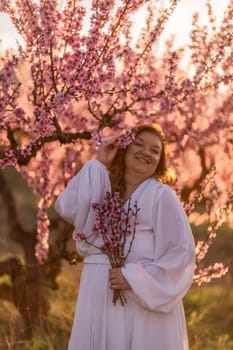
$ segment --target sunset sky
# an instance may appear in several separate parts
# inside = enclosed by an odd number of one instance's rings
[[[197,10],[200,14],[201,21],[205,24],[206,15],[205,0],[180,0],[180,1],[172,16],[168,22],[165,29],[164,34],[164,38],[172,33],[176,35],[176,42],[178,46],[184,44],[188,41],[191,23],[191,17]],[[6,14],[0,13],[0,38],[2,41],[2,48],[16,47],[16,40],[20,41],[20,37],[17,33]],[[219,22],[221,21],[224,10],[226,7],[230,0],[212,0],[211,2],[214,7],[215,14]],[[139,31],[143,10],[137,15],[135,15],[136,27]],[[161,0],[161,3],[165,6],[169,1],[167,0]],[[85,0],[86,4],[90,4],[90,0]],[[64,0],[61,0],[61,4],[64,4]]]

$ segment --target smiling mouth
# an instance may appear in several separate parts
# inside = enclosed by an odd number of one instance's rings
[[[138,160],[141,161],[146,164],[147,164],[151,163],[146,159],[142,157],[134,157]]]

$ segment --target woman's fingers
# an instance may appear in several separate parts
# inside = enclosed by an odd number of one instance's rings
[[[119,137],[119,135],[113,135],[115,136],[108,137],[105,143],[104,144],[104,145],[108,145],[116,143],[115,142]]]
[[[118,147],[114,145],[115,140],[115,136],[114,139],[108,140],[107,143],[106,143],[100,147],[98,151],[97,158],[95,158],[107,166],[109,166],[113,160],[119,148],[120,147]]]
[[[125,289],[130,289],[130,286],[127,281],[123,275],[121,271],[121,268],[114,268],[109,270],[109,276],[110,288],[115,289],[122,289],[127,290]]]

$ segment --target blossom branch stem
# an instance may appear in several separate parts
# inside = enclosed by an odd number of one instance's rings
[[[137,201],[135,205],[136,206],[135,217],[135,223],[134,223],[132,236],[129,247],[128,251],[125,257],[124,261],[126,261],[126,258],[127,260],[129,254],[130,254],[133,242],[135,237],[136,231],[137,220],[137,216],[139,209],[138,207],[137,209]]]
[[[58,133],[56,132],[49,136],[40,137],[34,141],[32,145],[31,146],[31,152],[27,155],[22,155],[19,151],[15,150],[14,151],[17,162],[18,165],[22,165],[24,166],[28,164],[32,158],[36,156],[37,152],[41,149],[44,144],[56,141],[60,141],[61,144],[68,144],[75,141],[76,140],[80,139],[85,140],[90,140],[91,138],[91,133],[89,132],[83,131],[85,132],[68,133],[64,133],[64,132],[58,135]],[[14,150],[15,146],[15,144],[13,140],[13,130],[11,130],[8,134],[10,135],[10,139],[11,145]],[[7,150],[1,154],[0,159],[3,159],[7,157]]]
[[[129,5],[131,0],[128,0],[126,3],[124,8],[120,15],[118,20],[115,26],[112,30],[112,31],[107,40],[96,61],[93,66],[99,65],[98,64],[99,62],[101,57],[102,57],[105,51],[106,51],[111,39],[114,35],[117,29],[120,25],[123,19],[124,19],[124,15],[127,13],[128,5],[128,3]]]
[[[139,63],[144,56],[151,47],[153,42],[157,39],[163,30],[166,22],[169,18],[177,5],[177,4],[179,0],[173,0],[171,5],[166,9],[160,19],[159,19],[157,24],[151,37],[147,42],[142,52],[138,58],[133,68],[130,70],[129,75],[131,77],[136,70],[136,69]]]
[[[50,39],[50,43],[49,47],[50,51],[49,50],[50,58],[50,65],[51,71],[52,81],[54,89],[56,92],[57,94],[58,92],[58,90],[56,82],[54,67],[53,58],[53,45],[51,40]]]

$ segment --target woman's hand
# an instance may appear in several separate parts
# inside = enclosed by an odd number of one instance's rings
[[[131,288],[129,284],[125,278],[122,273],[121,268],[113,268],[109,270],[109,276],[110,288],[112,289],[116,289],[127,290],[131,289]]]
[[[96,159],[102,163],[106,166],[110,166],[119,148],[120,147],[115,146],[114,143],[115,142],[117,138],[115,137],[113,138],[111,138],[107,143],[103,145],[99,148],[98,153]]]

